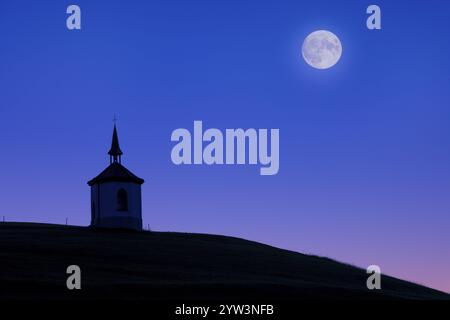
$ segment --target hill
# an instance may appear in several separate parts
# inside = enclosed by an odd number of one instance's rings
[[[450,299],[449,295],[435,290],[387,276],[382,276],[382,290],[376,292],[367,290],[366,285],[367,274],[364,270],[325,258],[297,253],[242,239],[215,235],[159,232],[132,232],[116,230],[103,230],[80,227],[22,223],[0,223],[0,300],[66,300],[70,299],[93,300],[127,299],[134,300],[148,299],[152,300],[199,299],[213,300],[226,299],[273,299],[283,301],[303,299]],[[80,266],[82,273],[82,290],[66,290],[66,267],[74,264]]]

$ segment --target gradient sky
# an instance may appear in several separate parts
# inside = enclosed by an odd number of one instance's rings
[[[242,237],[301,252],[327,256],[366,268],[370,264],[380,265],[382,272],[450,292],[450,60],[450,4],[446,1],[245,1],[63,1],[59,0],[33,1],[0,0],[0,214],[10,221],[30,221],[64,223],[67,216],[70,224],[88,225],[90,217],[89,189],[86,183],[107,166],[114,112],[119,117],[118,128],[123,155],[123,164],[146,181],[143,187],[144,223],[154,230],[214,233]],[[202,120],[205,128],[280,128],[280,173],[274,176],[259,176],[259,166],[176,166],[171,163],[171,132],[178,127],[192,129],[194,120]],[[344,55],[335,67],[325,71],[312,69],[301,59],[300,48],[304,38],[316,29],[328,29],[340,37]],[[374,2],[382,8],[382,31],[369,31],[366,27],[366,7]],[[69,31],[66,27],[66,7],[74,2],[82,9],[82,31]]]

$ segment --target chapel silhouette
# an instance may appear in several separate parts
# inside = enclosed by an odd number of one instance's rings
[[[111,148],[108,153],[110,158],[110,165],[102,172],[87,183],[91,188],[91,226],[107,228],[121,228],[138,230],[142,230],[142,213],[141,186],[145,181],[138,177],[122,165],[122,157],[123,153],[120,148],[116,125],[114,125]]]

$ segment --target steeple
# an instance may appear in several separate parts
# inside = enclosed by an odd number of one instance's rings
[[[119,146],[119,141],[116,126],[114,123],[114,128],[113,132],[111,148],[108,153],[110,156],[110,163],[121,163],[121,157],[123,153],[122,152]]]

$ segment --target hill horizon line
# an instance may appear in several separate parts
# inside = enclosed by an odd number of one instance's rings
[[[32,222],[1,222],[0,227],[0,257],[2,261],[0,276],[0,282],[4,282],[15,299],[42,297],[39,292],[45,292],[44,297],[61,299],[70,297],[67,291],[62,290],[66,279],[65,269],[68,265],[79,264],[85,276],[83,296],[76,299],[94,300],[98,297],[115,298],[120,293],[126,291],[131,299],[148,299],[176,297],[183,298],[188,297],[229,298],[241,295],[246,298],[256,298],[275,297],[279,299],[314,299],[318,298],[335,299],[437,299],[450,300],[450,295],[443,291],[381,273],[381,290],[370,290],[365,286],[369,275],[363,268],[326,257],[301,253],[238,237],[214,234],[181,232],[114,229]],[[28,286],[33,279],[41,279],[40,288]],[[39,266],[32,268],[34,261],[40,261]],[[111,289],[120,285],[119,293]],[[0,294],[0,300],[9,298]]]

